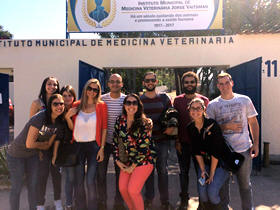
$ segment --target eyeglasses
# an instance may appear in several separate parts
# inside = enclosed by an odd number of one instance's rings
[[[113,81],[115,80],[110,80],[109,83],[114,84],[120,84],[123,83],[119,80]]]
[[[195,84],[197,82],[194,80],[190,81],[184,81],[184,84]]]
[[[144,82],[147,83],[151,82],[154,83],[156,82],[156,79],[152,78],[154,79],[144,79]]]
[[[89,85],[87,88],[87,91],[92,91],[96,93],[99,93],[99,89],[90,87]]]
[[[204,108],[200,106],[198,107],[190,107],[190,110],[193,111],[202,111],[203,109]]]
[[[64,103],[62,102],[54,102],[51,104],[55,107],[60,106],[58,105],[63,106],[64,106]]]
[[[137,106],[138,104],[138,102],[136,101],[126,101],[125,104],[127,106],[132,106],[130,105]]]

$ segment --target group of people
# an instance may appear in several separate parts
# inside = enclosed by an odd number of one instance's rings
[[[181,78],[183,94],[176,96],[173,103],[168,94],[155,92],[158,82],[156,74],[152,72],[145,73],[143,80],[143,85],[146,90],[140,97],[133,93],[126,95],[121,92],[123,85],[122,77],[118,74],[112,74],[108,81],[109,92],[101,96],[101,87],[98,79],[90,79],[85,85],[82,92],[81,99],[77,101],[75,92],[71,85],[67,85],[60,89],[58,80],[53,77],[46,78],[43,82],[38,99],[32,102],[30,110],[30,119],[16,138],[8,147],[7,156],[11,179],[10,205],[12,210],[19,209],[20,194],[25,176],[28,190],[28,198],[30,209],[44,210],[47,179],[50,171],[52,177],[55,208],[59,210],[64,208],[61,199],[61,167],[65,172],[65,191],[66,199],[65,208],[84,210],[107,209],[107,182],[106,177],[110,154],[114,156],[114,162],[116,185],[113,209],[120,210],[124,209],[137,210],[152,209],[155,195],[154,182],[154,174],[156,169],[158,176],[158,187],[162,210],[174,209],[169,201],[168,182],[168,154],[175,127],[162,128],[161,123],[162,116],[169,108],[174,107],[178,112],[178,135],[175,142],[180,171],[180,200],[177,204],[176,209],[183,210],[188,208],[189,195],[189,171],[192,158],[197,174],[197,182],[199,197],[199,209],[209,210],[229,209],[229,173],[223,166],[221,155],[223,142],[226,141],[237,152],[242,154],[245,160],[236,175],[238,180],[243,210],[253,209],[250,175],[252,166],[252,159],[258,155],[258,148],[259,128],[257,118],[257,113],[249,97],[232,92],[233,81],[230,75],[226,73],[219,74],[217,85],[221,95],[209,103],[208,98],[197,93],[198,77],[194,72],[188,71]],[[63,154],[70,154],[75,157],[75,161],[69,165],[60,164]],[[251,133],[252,140],[249,135],[248,125]],[[143,195],[140,193],[144,187]],[[84,183],[86,178],[86,190]]]

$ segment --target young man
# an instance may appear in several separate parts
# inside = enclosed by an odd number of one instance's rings
[[[144,112],[148,117],[152,119],[153,123],[152,137],[155,147],[157,154],[156,167],[158,175],[158,187],[160,194],[161,206],[161,210],[167,210],[171,208],[169,201],[168,188],[168,171],[167,167],[168,151],[170,143],[165,133],[168,134],[172,132],[172,128],[170,129],[168,128],[164,131],[161,130],[160,121],[160,117],[162,113],[172,106],[170,98],[164,93],[158,94],[155,89],[158,83],[155,72],[148,72],[144,75],[143,86],[145,87],[146,91],[140,98],[144,106]],[[148,179],[145,184],[145,209],[151,209],[153,199],[155,195],[154,192],[154,170]]]
[[[184,93],[176,97],[174,101],[174,107],[179,113],[178,141],[176,139],[176,147],[178,160],[180,168],[180,182],[181,192],[180,194],[181,200],[178,204],[178,210],[184,210],[188,208],[189,192],[188,194],[189,177],[189,173],[190,163],[192,155],[191,150],[191,140],[188,134],[186,127],[191,121],[188,109],[188,105],[192,99],[196,98],[201,98],[204,102],[207,107],[209,102],[208,98],[196,93],[199,80],[198,76],[192,71],[188,71],[182,75],[181,81],[182,85],[182,89]]]
[[[207,115],[217,121],[223,132],[225,138],[235,151],[242,154],[246,159],[240,169],[236,174],[238,183],[242,205],[242,209],[245,210],[253,209],[252,196],[252,191],[250,177],[252,166],[252,159],[258,156],[259,150],[259,125],[256,116],[258,115],[250,98],[244,95],[234,93],[232,89],[234,84],[231,75],[226,73],[222,73],[217,76],[218,81],[217,86],[221,94],[220,96],[210,102],[207,108]],[[249,135],[248,124],[252,137],[252,141]]]
[[[107,104],[108,110],[108,124],[106,144],[104,150],[104,160],[98,164],[97,177],[98,204],[100,210],[106,209],[107,195],[107,189],[106,191],[107,185],[106,178],[109,158],[113,151],[113,136],[114,126],[117,118],[122,112],[123,101],[126,95],[120,92],[123,86],[122,77],[118,74],[112,74],[109,79],[108,84],[110,91],[109,93],[102,95],[102,100]],[[124,209],[123,202],[122,198],[119,191],[118,184],[120,170],[118,166],[114,163],[116,175],[116,191],[115,198],[114,209],[119,210]]]

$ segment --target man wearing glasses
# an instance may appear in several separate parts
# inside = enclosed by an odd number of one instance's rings
[[[118,74],[112,74],[109,79],[108,84],[110,91],[109,93],[102,95],[102,100],[107,104],[108,110],[108,123],[106,143],[104,150],[104,159],[102,162],[98,163],[97,178],[98,205],[98,210],[102,210],[107,208],[107,185],[106,178],[108,166],[109,158],[112,153],[113,155],[113,134],[115,122],[117,117],[121,115],[124,98],[127,96],[120,92],[123,86],[122,77]],[[125,209],[123,205],[123,201],[119,191],[118,183],[120,170],[118,166],[114,162],[116,178],[116,191],[113,209],[118,210]]]
[[[164,93],[157,93],[155,89],[158,83],[155,72],[148,72],[144,74],[143,86],[145,87],[146,91],[140,98],[144,106],[144,112],[147,116],[147,117],[151,118],[153,122],[152,139],[155,144],[155,148],[157,153],[156,167],[158,175],[158,187],[160,195],[161,205],[161,210],[167,210],[171,208],[169,201],[168,186],[168,173],[167,164],[168,154],[168,150],[170,146],[170,142],[165,134],[168,134],[172,128],[168,128],[163,132],[160,125],[160,117],[166,110],[172,106],[171,101],[168,95]],[[152,202],[155,196],[154,187],[154,170],[150,176],[147,180],[145,184],[145,209],[152,209]]]
[[[191,118],[187,107],[191,100],[195,98],[201,98],[204,102],[207,107],[209,102],[208,98],[197,93],[196,93],[199,80],[198,76],[192,71],[188,71],[182,75],[181,81],[182,85],[182,89],[184,93],[178,96],[174,100],[174,107],[179,113],[179,117],[178,138],[176,141],[176,148],[177,154],[180,170],[180,183],[181,191],[180,195],[181,201],[177,205],[177,210],[183,210],[188,209],[188,205],[189,195],[188,191],[189,181],[189,171],[191,158],[192,154],[191,149],[191,140],[186,129],[187,125],[191,122]]]

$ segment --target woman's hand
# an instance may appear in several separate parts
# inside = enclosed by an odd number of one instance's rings
[[[76,114],[78,109],[76,108],[70,108],[65,115],[66,120],[67,119],[70,119],[72,117]]]
[[[128,167],[124,170],[126,173],[131,174],[133,172],[137,165],[134,163]]]
[[[128,167],[124,170],[124,171],[129,174],[131,174],[134,170],[136,168],[132,165]]]
[[[96,160],[99,162],[102,162],[104,158],[104,148],[100,148],[97,154]]]
[[[207,174],[208,175],[206,171],[204,170],[202,170],[201,175],[202,178],[206,178]]]
[[[126,171],[124,170],[128,167],[127,166],[118,160],[116,160],[116,163],[119,168],[124,171]]]
[[[206,184],[211,184],[213,181],[215,172],[210,172],[210,176],[209,177],[206,181]]]

